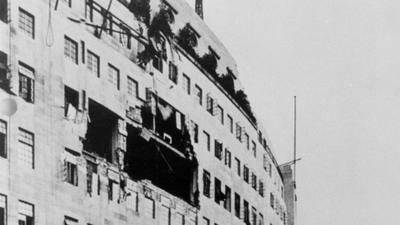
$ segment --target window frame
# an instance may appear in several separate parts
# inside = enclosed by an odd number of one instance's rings
[[[139,96],[139,85],[137,81],[129,76],[127,76],[127,91],[128,95],[133,97],[138,98]],[[130,83],[132,83],[135,87],[135,92],[134,94],[130,93],[130,89],[129,86],[130,88]]]
[[[199,85],[195,84],[195,90],[194,88],[195,93],[194,94],[198,101],[199,105],[201,105],[202,107],[203,103],[203,91],[202,89]]]
[[[34,133],[27,130],[21,127],[19,127],[18,131],[20,132],[24,132],[26,134],[30,135],[32,138],[32,144],[27,143],[24,141],[20,140],[20,136],[18,136],[18,143],[21,143],[28,146],[32,148],[32,166],[31,164],[32,169],[35,169],[35,138]],[[21,151],[21,149],[18,150]],[[21,160],[20,157],[19,160]]]
[[[100,77],[100,57],[96,54],[90,50],[88,48],[87,53],[87,66],[88,70],[92,72],[94,75],[95,73],[97,77]],[[89,60],[89,58],[95,58],[97,61],[96,70],[98,71],[94,71],[90,68],[92,67],[93,67],[93,61],[94,60]],[[91,61],[90,65],[92,65],[91,67],[89,67],[89,61],[90,63]]]
[[[7,121],[0,119],[0,127],[3,126],[4,126],[4,132],[1,128],[0,131],[0,135],[4,135],[4,141],[3,146],[0,146],[0,157],[7,159],[8,155],[8,125]]]
[[[110,63],[108,63],[107,80],[107,81],[115,87],[118,89],[116,90],[120,90],[120,71],[117,67]],[[114,77],[112,78],[110,76],[110,71],[113,70],[116,72],[117,79],[117,83],[115,85],[114,81]],[[112,82],[111,81],[110,79],[112,79]]]
[[[66,57],[70,60],[77,65],[79,64],[79,49],[78,42],[66,35],[64,35],[64,57]],[[67,48],[67,43],[71,44],[68,46],[71,46],[75,48],[75,53],[73,57],[70,53],[71,49],[69,48]],[[68,51],[68,55],[67,53]]]
[[[23,31],[24,33],[28,35],[33,39],[35,39],[35,17],[34,15],[30,13],[26,10],[20,7],[19,6],[18,22],[18,26],[19,30]],[[21,24],[21,16],[22,14],[32,20],[31,26],[31,30],[26,30],[26,28],[26,24]],[[21,27],[23,25],[25,25],[25,26]]]
[[[187,74],[183,73],[182,76],[182,86],[184,91],[189,95],[191,94],[191,90],[190,92],[191,86],[191,82],[190,78]]]

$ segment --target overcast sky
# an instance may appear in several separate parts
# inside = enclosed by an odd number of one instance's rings
[[[292,159],[293,133],[293,95],[298,95],[298,154],[303,158],[298,165],[298,225],[400,225],[400,150],[400,5],[400,1],[369,0],[205,0],[205,20],[237,60],[241,79],[256,112],[263,122],[272,141],[277,160],[281,163]]]

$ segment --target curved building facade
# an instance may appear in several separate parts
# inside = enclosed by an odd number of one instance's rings
[[[240,84],[236,63],[227,50],[185,0],[40,0],[36,1],[12,0],[1,0],[0,41],[0,170],[0,224],[67,224],[118,225],[123,224],[154,225],[220,225],[224,224],[281,225],[286,224],[287,219],[282,175],[272,152],[265,132],[253,113]]]

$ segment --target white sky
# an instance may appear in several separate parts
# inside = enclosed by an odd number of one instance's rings
[[[204,0],[206,22],[236,58],[240,72],[240,76],[254,109],[263,122],[273,143],[274,150],[280,163],[292,160],[293,133],[292,129],[293,107],[293,95],[298,95],[298,153],[304,159],[298,163],[298,225],[400,225],[400,167],[400,77],[400,1],[379,0],[231,0]]]

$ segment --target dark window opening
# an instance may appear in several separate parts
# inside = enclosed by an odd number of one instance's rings
[[[210,197],[210,189],[211,181],[211,177],[209,172],[205,170],[203,170],[203,192],[204,196],[208,197],[209,199]]]
[[[235,209],[235,216],[238,218],[240,218],[241,201],[240,195],[236,193],[235,194],[235,204],[234,202],[235,206],[234,205]]]
[[[118,134],[118,116],[114,113],[105,107],[98,103],[90,99],[89,100],[89,114],[90,122],[88,122],[88,126],[85,140],[84,144],[84,148],[86,151],[94,153],[101,157],[105,158],[108,162],[117,163],[117,153],[116,151],[118,143],[117,144]]]
[[[230,212],[231,210],[231,189],[227,186],[225,186],[225,193],[224,208]]]
[[[0,20],[5,23],[8,23],[8,0],[0,0]]]
[[[193,155],[184,156],[183,154],[173,150],[169,145],[160,142],[159,138],[154,135],[149,134],[148,130],[137,128],[129,124],[127,126],[127,150],[124,162],[124,168],[125,170],[133,180],[149,180],[155,185],[173,195],[178,197],[191,204],[197,207],[199,194],[197,180],[198,161]]]
[[[176,85],[178,82],[178,70],[176,65],[171,62],[169,64],[169,79],[175,83]]]
[[[223,146],[222,143],[217,140],[215,140],[215,157],[219,159],[219,160],[223,160],[222,159]]]
[[[79,106],[79,92],[67,86],[64,86],[64,116],[68,118],[74,118]]]
[[[0,157],[7,158],[7,123],[5,121],[1,120],[0,121]]]
[[[249,211],[249,203],[245,200],[243,200],[244,215],[243,217],[245,224],[250,224]]]

